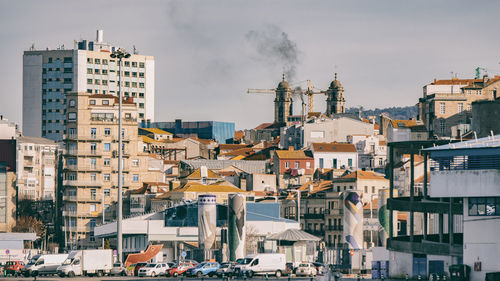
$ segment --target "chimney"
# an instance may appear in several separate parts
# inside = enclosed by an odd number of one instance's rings
[[[294,147],[293,146],[289,146],[288,149],[288,151],[294,151]]]
[[[97,30],[96,35],[96,40],[98,43],[102,43],[103,41],[103,30]]]
[[[485,84],[489,81],[489,79],[488,75],[484,75],[483,78],[483,87],[484,85]]]

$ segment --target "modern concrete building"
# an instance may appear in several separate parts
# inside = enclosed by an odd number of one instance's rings
[[[235,124],[232,122],[208,121],[182,121],[181,119],[177,119],[173,122],[166,122],[142,123],[140,124],[141,128],[157,128],[170,133],[174,134],[175,137],[190,138],[197,138],[217,141],[219,144],[232,143],[233,141],[235,130]]]
[[[97,222],[116,219],[116,204],[118,181],[118,127],[118,98],[112,95],[71,92],[67,94],[66,124],[67,130],[64,140],[65,149],[64,162],[63,203],[63,230],[69,247],[94,247],[101,243],[94,240],[93,229]],[[138,131],[137,122],[139,113],[135,103],[129,97],[123,100],[122,117],[123,185],[125,192],[143,187],[143,182],[164,182],[163,160],[152,158],[148,154],[139,150]]]
[[[103,41],[103,31],[98,29],[96,41],[83,40],[76,42],[73,49],[65,49],[64,44],[54,50],[37,50],[33,47],[23,54],[23,132],[24,136],[43,137],[58,141],[63,140],[63,135],[67,134],[65,124],[66,94],[70,92],[85,92],[92,94],[118,95],[119,73],[118,61],[110,57],[110,53],[118,48]],[[134,51],[130,57],[123,60],[121,79],[123,95],[134,99],[138,113],[137,119],[154,121],[154,107],[155,83],[154,70],[155,66],[154,57],[141,55]]]
[[[500,272],[500,266],[498,262],[498,255],[500,247],[500,237],[498,233],[500,229],[500,176],[499,172],[500,166],[500,134],[479,139],[439,146],[425,149],[430,155],[431,162],[430,167],[430,180],[429,197],[434,198],[449,198],[450,202],[455,202],[459,205],[458,210],[463,216],[463,264],[471,266],[471,281],[483,281],[487,272]],[[452,220],[450,224],[457,223]]]
[[[482,79],[462,79],[454,78],[450,80],[435,80],[431,83],[423,86],[423,97],[419,99],[418,107],[419,111],[418,119],[422,121],[431,136],[450,138],[452,134],[451,127],[461,124],[470,124],[471,113],[472,109],[472,102],[479,100],[495,100],[499,95],[496,90],[500,85],[500,76],[496,76],[490,79],[486,74]]]

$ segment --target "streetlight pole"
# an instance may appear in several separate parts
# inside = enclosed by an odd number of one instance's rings
[[[110,54],[111,58],[118,58],[119,67],[118,78],[118,95],[119,101],[118,124],[118,137],[119,141],[118,156],[118,209],[117,216],[118,214],[117,223],[117,241],[118,261],[122,262],[123,253],[122,248],[123,239],[122,228],[122,208],[123,210],[122,201],[122,184],[123,186],[122,177],[122,114],[122,106],[121,75],[121,71],[122,59],[131,57],[129,53],[122,49],[119,49]]]

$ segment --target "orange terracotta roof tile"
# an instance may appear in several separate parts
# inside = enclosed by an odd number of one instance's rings
[[[354,144],[344,143],[339,143],[333,142],[335,143],[312,143],[312,145],[314,152],[357,152],[356,148]]]
[[[275,152],[278,158],[283,160],[284,159],[313,159],[313,158],[309,156],[304,152],[306,151],[298,150],[278,150]]]

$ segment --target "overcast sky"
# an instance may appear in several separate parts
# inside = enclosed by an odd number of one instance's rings
[[[156,56],[156,121],[168,121],[178,118],[186,120],[211,120],[235,122],[238,129],[254,127],[259,123],[273,121],[273,97],[269,95],[250,95],[246,93],[247,88],[275,88],[279,82],[283,71],[294,74],[291,82],[304,87],[299,81],[310,79],[317,88],[326,89],[337,71],[344,87],[347,106],[362,106],[366,108],[415,105],[422,94],[422,86],[436,78],[448,79],[454,72],[461,78],[472,78],[476,66],[486,67],[491,75],[500,73],[499,1],[254,1],[121,1],[2,1],[0,5],[0,86],[0,114],[20,124],[22,116],[22,53],[34,43],[37,49],[56,48],[63,43],[69,49],[77,39],[95,39],[96,29],[104,29],[104,41],[132,50],[133,45],[143,54]],[[324,97],[317,96],[315,111],[325,111]]]

